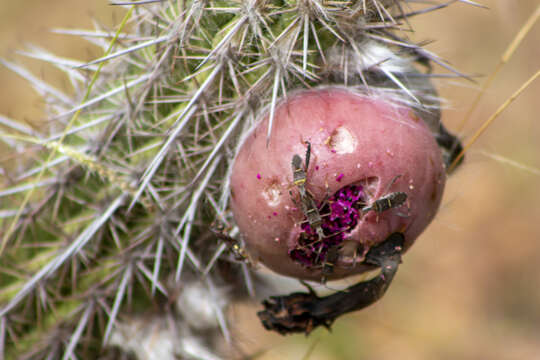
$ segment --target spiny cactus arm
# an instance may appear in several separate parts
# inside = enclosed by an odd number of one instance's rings
[[[15,230],[15,226],[18,222],[21,215],[25,207],[30,200],[33,193],[33,189],[30,189],[25,196],[21,204],[19,212],[15,216],[15,217],[3,235],[0,245],[0,256],[3,252],[10,238]],[[89,85],[85,94],[84,99],[87,98],[92,88],[92,86],[95,82],[99,73],[99,69],[94,75]],[[117,36],[121,30],[125,25],[131,14],[134,8],[133,6],[128,12],[124,18],[117,33]],[[76,121],[80,112],[81,111],[77,111],[74,115],[70,121],[66,126],[65,131],[68,131],[71,127]],[[53,158],[55,154],[54,150],[48,157],[46,163],[50,162]],[[43,174],[43,171],[37,175],[38,182],[40,180]],[[111,46],[109,48],[108,52],[116,40],[116,36],[111,42]],[[65,137],[61,137],[59,141],[62,142]],[[36,80],[35,78],[30,80]]]
[[[54,307],[54,313],[50,312],[44,312],[40,320],[39,326],[35,326],[23,336],[19,337],[13,342],[13,346],[6,347],[5,358],[10,359],[19,357],[23,354],[45,354],[50,351],[56,353],[56,358],[60,358],[59,344],[70,341],[69,336],[66,336],[65,331],[73,321],[77,322],[77,316],[83,316],[85,310],[91,308],[93,312],[97,309],[93,305],[93,300],[86,302],[75,300],[68,300]],[[0,341],[3,337],[6,340],[16,333],[16,327],[9,319],[9,317],[0,317],[0,323],[3,323],[4,327],[0,327]],[[54,345],[50,346],[52,342]]]
[[[45,266],[29,280],[25,284],[22,288],[5,306],[0,309],[0,317],[5,315],[16,306],[34,290],[41,281],[46,279],[51,275],[75,254],[81,250],[93,236],[122,204],[125,200],[125,196],[120,196],[111,202],[110,206],[106,209],[102,215],[97,218],[74,240],[72,244]]]
[[[133,195],[135,191],[129,181],[125,180],[119,173],[106,165],[101,163],[94,158],[88,155],[84,152],[54,140],[54,138],[62,137],[62,134],[53,135],[49,139],[41,140],[32,136],[24,136],[0,132],[0,135],[7,139],[13,139],[43,146],[63,155],[46,163],[50,167],[57,165],[67,158],[74,160],[88,169],[98,174],[108,181],[112,185],[117,187],[127,194]],[[0,196],[12,195],[18,192],[23,192],[35,187],[51,185],[60,185],[59,181],[51,178],[40,181],[42,182],[11,188],[7,188],[0,192]],[[41,167],[30,171],[32,173],[45,168]],[[148,208],[151,206],[144,198],[143,201]],[[70,134],[76,133],[72,127]]]
[[[209,164],[213,161],[217,154],[221,151],[224,144],[230,137],[232,133],[238,124],[243,120],[244,116],[244,111],[239,111],[238,115],[231,121],[227,129],[219,139],[214,147],[212,151],[207,157],[205,161],[197,173],[192,180],[190,185],[192,185],[199,180],[200,177],[204,172],[207,168]]]
[[[139,187],[130,205],[130,209],[140,196],[147,186],[160,165],[173,142],[191,119],[194,114],[198,109],[196,102],[198,99],[212,82],[217,74],[221,71],[221,67],[217,66],[193,96],[180,115],[177,120],[178,124],[174,128],[161,148],[156,156],[152,160],[142,177],[141,185]]]
[[[192,225],[195,218],[195,213],[199,205],[200,199],[203,193],[215,171],[221,159],[221,156],[217,156],[214,160],[207,173],[196,190],[194,191],[189,205],[176,230],[178,234],[183,227],[184,231],[180,244],[181,246],[175,280],[179,282],[187,250],[189,246],[189,240],[191,236]]]

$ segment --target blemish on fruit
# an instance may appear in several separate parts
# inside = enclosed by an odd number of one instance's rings
[[[345,154],[354,152],[357,146],[357,143],[356,139],[348,129],[342,126],[340,126],[334,130],[329,138],[325,142],[326,145],[330,147],[332,153]]]
[[[260,173],[257,173],[256,177],[257,175],[257,179],[259,179],[260,181],[261,177]]]
[[[341,182],[342,178],[343,180],[344,175],[345,174],[341,173],[336,177],[336,181],[339,182]]]
[[[266,201],[268,205],[273,207],[278,205],[280,203],[280,199],[282,194],[281,189],[278,182],[274,180],[263,190],[262,195],[263,197]]]

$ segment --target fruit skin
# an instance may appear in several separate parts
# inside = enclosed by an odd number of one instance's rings
[[[277,105],[270,140],[267,147],[268,113],[244,140],[237,155],[231,176],[232,211],[252,260],[259,261],[271,269],[281,274],[307,280],[321,280],[321,266],[306,267],[291,259],[289,252],[296,247],[304,215],[292,198],[298,203],[299,195],[292,180],[291,159],[296,154],[305,157],[307,140],[311,143],[311,159],[307,173],[306,187],[318,203],[345,186],[353,184],[364,186],[367,205],[390,192],[407,192],[407,201],[403,206],[377,214],[373,210],[363,214],[355,228],[348,232],[329,279],[336,279],[370,270],[369,266],[360,264],[370,247],[383,241],[393,232],[404,232],[406,250],[434,218],[440,203],[445,183],[445,173],[440,150],[429,129],[413,110],[385,99],[383,95],[366,95],[341,87],[326,87],[294,93]]]

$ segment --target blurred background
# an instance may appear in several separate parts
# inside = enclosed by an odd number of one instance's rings
[[[449,178],[441,210],[433,223],[407,254],[394,282],[384,299],[368,309],[339,319],[330,333],[325,330],[317,330],[308,337],[300,336],[281,337],[264,331],[255,315],[258,306],[238,306],[234,309],[237,343],[248,352],[262,351],[261,359],[445,359],[540,359],[540,140],[540,80],[536,82],[503,113],[471,149],[463,166]],[[30,43],[60,55],[87,61],[100,55],[97,49],[77,38],[50,33],[51,28],[90,28],[95,23],[107,30],[119,21],[122,11],[103,0],[0,1],[0,57],[25,65],[38,77],[62,89],[70,89],[69,83],[51,67],[15,54]],[[411,19],[415,32],[410,35],[415,41],[434,40],[427,48],[441,56],[462,72],[477,75],[487,75],[493,70],[509,43],[538,5],[538,0],[482,0],[489,10],[458,3],[437,12]],[[484,80],[473,83],[462,80],[438,80],[437,86],[446,101],[443,122],[466,141],[482,123],[522,84],[540,68],[540,23],[536,25],[498,76],[469,122],[461,129],[463,117]],[[44,118],[42,100],[20,77],[0,66],[0,114],[30,124],[39,124]]]

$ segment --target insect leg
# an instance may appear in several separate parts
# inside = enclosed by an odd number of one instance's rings
[[[305,141],[305,142],[307,145],[307,147],[305,157],[305,169],[306,173],[307,173],[309,166],[310,159],[311,153],[311,144],[309,141]]]

